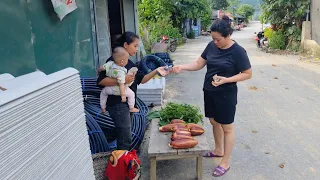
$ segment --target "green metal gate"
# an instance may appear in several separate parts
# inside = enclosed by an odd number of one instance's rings
[[[0,10],[1,14],[0,19],[0,73],[9,73],[15,76],[21,75],[38,70],[45,72],[47,74],[69,67],[73,67],[79,70],[82,76],[95,76],[95,61],[93,55],[93,47],[90,2],[89,0],[76,0],[78,8],[73,12],[60,21],[54,11],[50,0],[5,0],[0,2]]]

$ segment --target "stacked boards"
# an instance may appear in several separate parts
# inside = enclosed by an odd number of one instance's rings
[[[68,68],[49,75],[47,75],[39,71],[15,78],[7,74],[0,76],[0,86],[6,89],[5,91],[0,90],[0,156],[1,160],[0,175],[1,179],[26,180],[37,180],[48,179],[55,180],[68,179],[91,180],[95,179],[85,118],[83,100],[79,73],[76,69]]]

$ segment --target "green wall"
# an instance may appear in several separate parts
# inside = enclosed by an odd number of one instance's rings
[[[77,0],[76,2],[78,7],[75,11],[67,15],[61,22],[54,11],[50,0],[4,0],[0,2],[0,10],[1,14],[0,19],[0,74],[7,73],[17,76],[32,72],[38,69],[48,74],[69,67],[73,67],[79,70],[82,76],[95,76],[93,52],[92,29],[91,23],[90,0]]]

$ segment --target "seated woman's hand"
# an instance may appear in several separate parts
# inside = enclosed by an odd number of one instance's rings
[[[169,74],[169,71],[167,66],[162,66],[164,67],[158,67],[157,70],[158,73],[162,75],[160,76],[165,76]]]
[[[125,80],[126,82],[124,83],[129,84],[134,81],[134,75],[132,74],[127,74],[125,78]]]

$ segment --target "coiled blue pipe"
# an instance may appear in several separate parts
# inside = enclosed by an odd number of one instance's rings
[[[139,67],[139,71],[140,69],[143,73],[147,74],[159,67],[166,66],[168,65],[159,57],[154,55],[148,55],[146,56],[142,59],[138,65]]]
[[[96,148],[103,147],[103,139],[113,140],[113,142],[108,144],[110,150],[116,148],[116,141],[114,141],[114,136],[115,130],[114,123],[112,119],[108,113],[100,114],[100,105],[99,100],[101,89],[96,86],[96,78],[81,78],[82,89],[84,98],[84,104],[86,113],[92,117],[104,133],[93,133],[89,131],[89,136],[93,134],[97,136],[99,135],[103,135],[107,138],[100,137],[101,141],[94,142],[90,142],[90,144],[94,144],[101,143],[93,148],[96,151],[105,152],[103,148],[97,150]],[[138,98],[136,103],[141,112],[132,114],[132,129],[131,127],[132,134],[132,142],[131,149],[138,149],[143,140],[146,127],[148,122],[147,117],[149,110],[147,106]],[[95,140],[98,138],[90,138],[90,140]]]
[[[103,132],[100,127],[92,116],[85,110],[86,122],[87,127],[89,136],[89,138],[91,153],[93,154],[101,152],[106,152],[110,150],[107,140]]]

